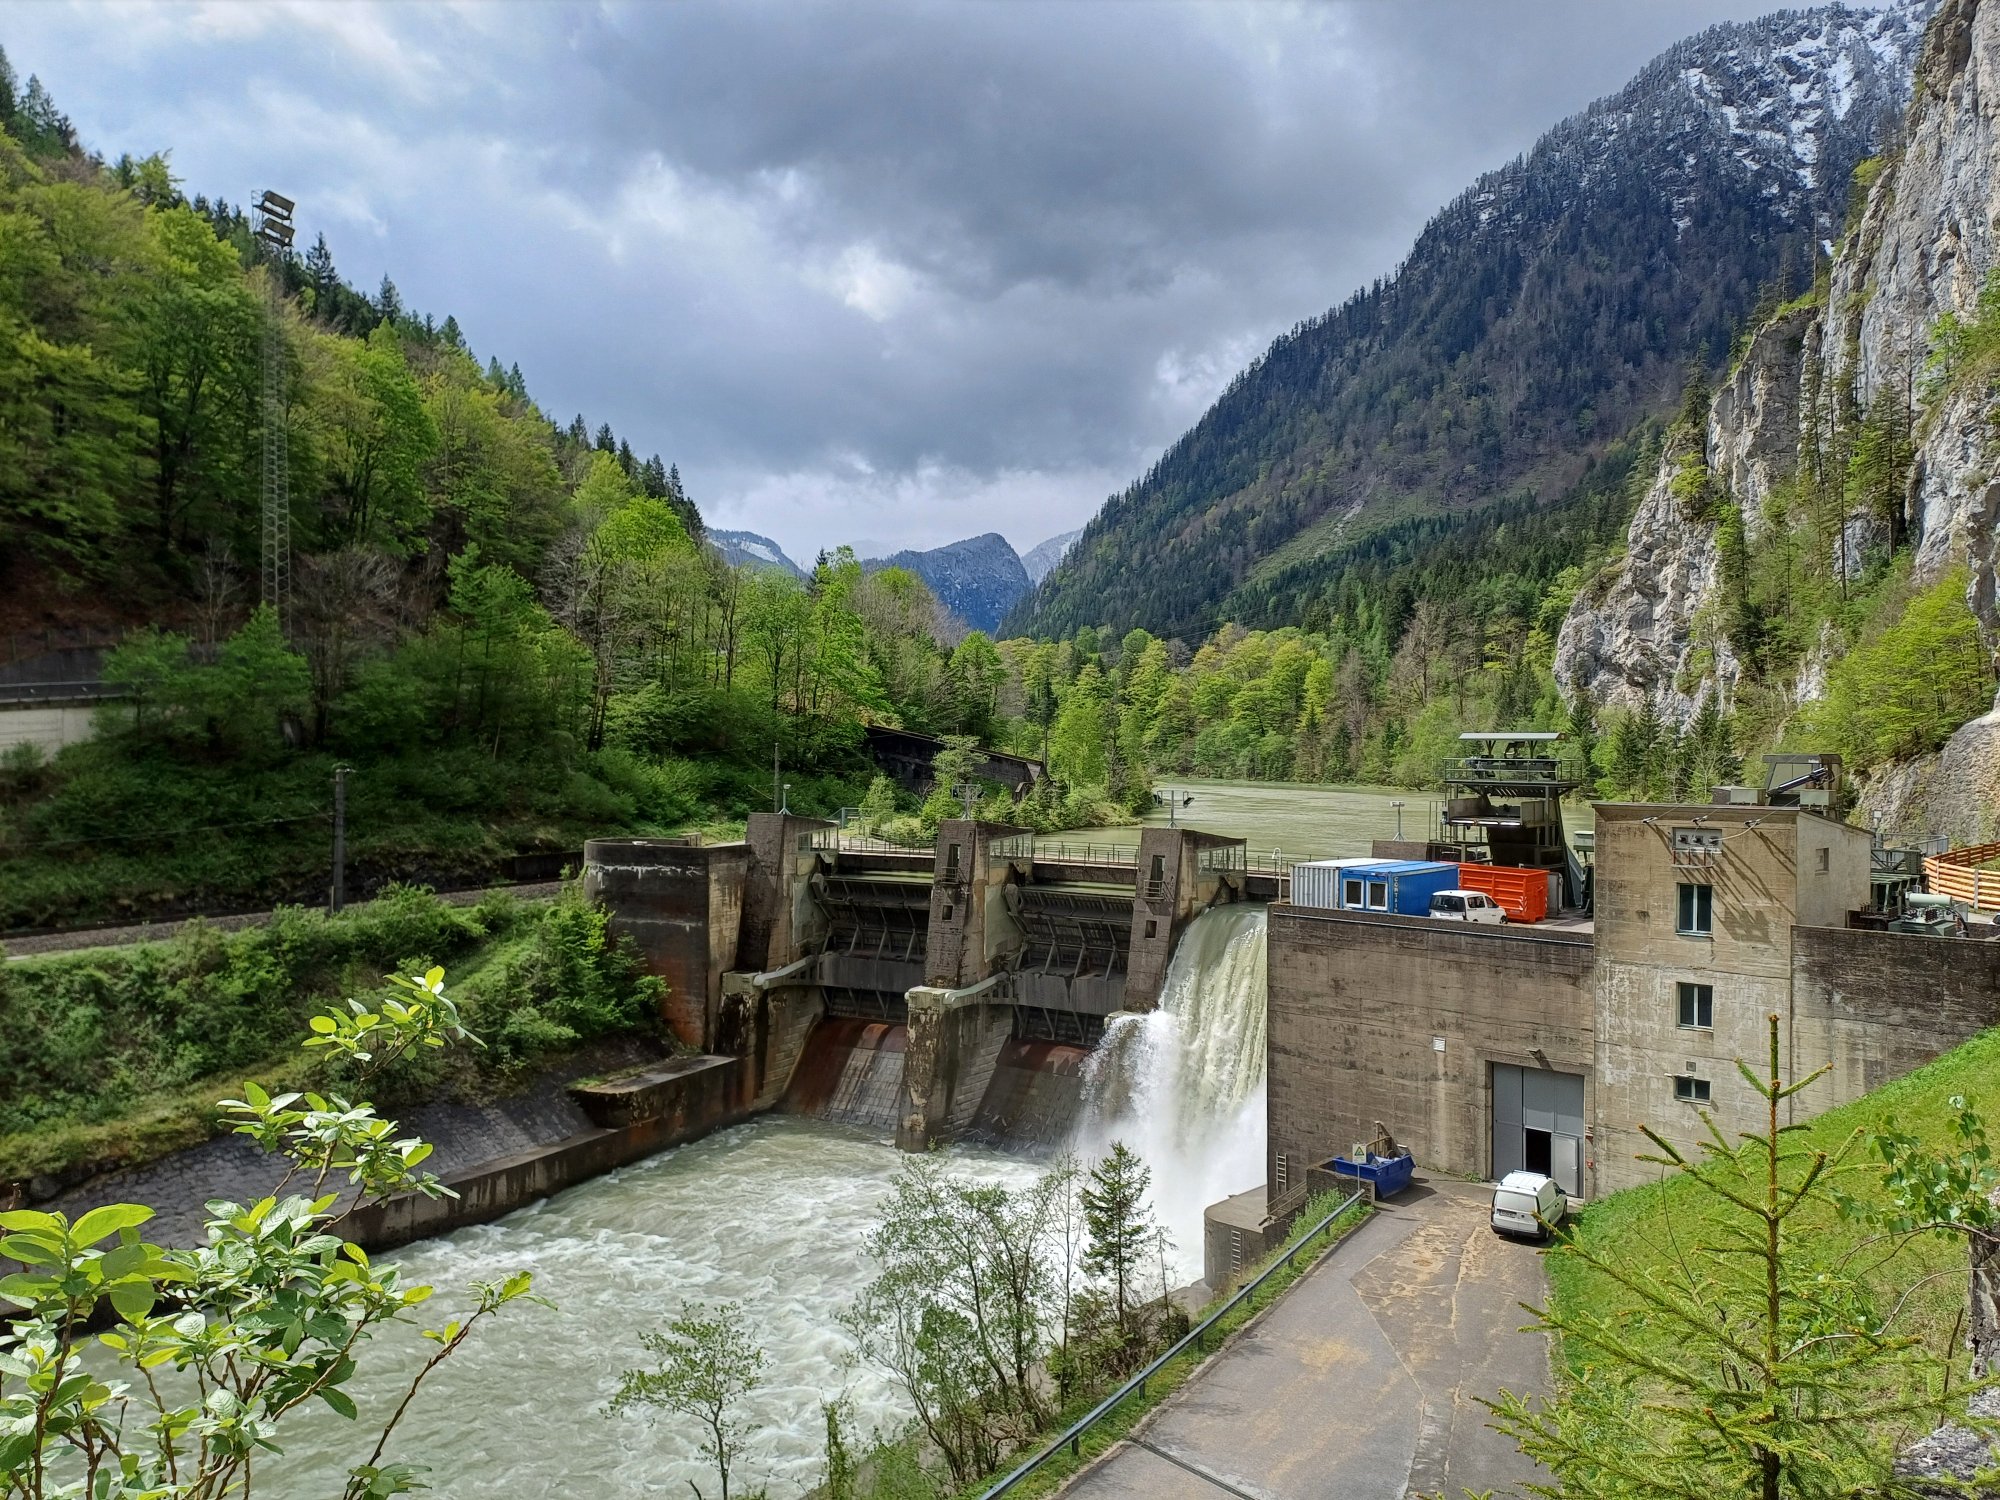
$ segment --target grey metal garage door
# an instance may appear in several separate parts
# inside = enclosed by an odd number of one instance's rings
[[[1553,1177],[1567,1194],[1582,1196],[1583,1078],[1578,1075],[1494,1063],[1492,1070],[1492,1169],[1495,1180],[1514,1170],[1532,1170]]]

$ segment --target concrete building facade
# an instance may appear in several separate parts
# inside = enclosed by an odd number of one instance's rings
[[[1734,1064],[1766,1056],[1769,1015],[1779,1016],[1787,1078],[1829,1070],[1790,1107],[1803,1120],[1900,1076],[2000,1020],[2000,944],[1848,929],[1846,915],[1869,902],[1870,834],[1796,807],[1599,805],[1594,923],[1569,929],[1491,928],[1371,914],[1274,906],[1269,925],[1268,1203],[1277,1203],[1319,1162],[1385,1130],[1432,1168],[1486,1178],[1520,1166],[1547,1172],[1585,1199],[1658,1176],[1642,1126],[1691,1151],[1702,1137],[1704,1110],[1728,1136],[1758,1126],[1760,1102]]]

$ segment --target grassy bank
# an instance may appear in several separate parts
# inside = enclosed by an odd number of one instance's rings
[[[445,1096],[482,1097],[501,1090],[537,1064],[597,1037],[655,1028],[658,987],[608,937],[604,915],[572,890],[556,901],[524,905],[500,896],[469,908],[451,907],[424,890],[401,888],[335,917],[297,908],[281,909],[267,926],[227,935],[196,922],[169,941],[23,961],[0,972],[0,1181],[141,1163],[209,1137],[217,1127],[216,1103],[252,1076],[271,1086],[341,1087],[337,1073],[307,1078],[313,1064],[296,1046],[309,1016],[333,1001],[379,996],[385,974],[446,966],[450,990],[485,1047],[403,1059],[374,1090],[380,1103]]]
[[[1904,1240],[1886,1239],[1860,1215],[1843,1217],[1828,1210],[1805,1228],[1832,1254],[1852,1256],[1877,1291],[1879,1305],[1889,1307],[1907,1293],[1902,1331],[1921,1337],[1934,1349],[1948,1346],[1965,1311],[1966,1244],[1958,1236],[1926,1235]],[[1891,1124],[1936,1144],[1952,1140],[1952,1097],[1959,1094],[1988,1109],[2000,1103],[2000,1028],[1982,1034],[1922,1069],[1812,1121],[1804,1138],[1817,1148],[1837,1152],[1857,1131],[1865,1137]],[[1581,1245],[1614,1261],[1638,1278],[1669,1271],[1689,1245],[1718,1243],[1722,1220],[1715,1200],[1682,1177],[1612,1194],[1584,1209],[1575,1227]],[[1548,1256],[1552,1309],[1624,1320],[1628,1332],[1667,1355],[1676,1347],[1675,1330],[1663,1320],[1647,1320],[1631,1293],[1566,1254]],[[1857,1144],[1841,1185],[1863,1209],[1883,1205],[1880,1164]],[[1567,1344],[1560,1366],[1571,1381],[1587,1379],[1586,1350]]]

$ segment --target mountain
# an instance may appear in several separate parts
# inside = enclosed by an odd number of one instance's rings
[[[777,569],[799,578],[805,577],[804,571],[787,556],[776,542],[756,533],[745,531],[721,530],[711,528],[706,531],[706,538],[730,565]]]
[[[1582,583],[1558,633],[1554,673],[1566,692],[1613,711],[1687,726],[1713,706],[1754,735],[1783,731],[1787,745],[1839,751],[1867,774],[1860,815],[1894,840],[1941,833],[1962,844],[1989,840],[2000,795],[2000,712],[1993,711],[1992,645],[2000,638],[2000,442],[1993,423],[1996,370],[2000,370],[2000,101],[1984,82],[2000,71],[2000,2],[1944,0],[1925,39],[1901,146],[1856,174],[1864,194],[1827,273],[1808,295],[1763,320],[1713,399],[1671,430],[1627,532],[1625,549]]]
[[[1500,498],[1550,504],[1638,420],[1670,411],[1689,362],[1718,363],[1762,297],[1804,287],[1823,243],[1839,233],[1854,165],[1870,155],[1903,102],[1927,4],[1909,0],[1878,12],[1835,5],[1713,27],[1661,54],[1623,90],[1557,125],[1525,156],[1483,177],[1430,222],[1397,272],[1278,339],[1144,477],[1109,500],[1062,562],[1010,616],[1007,631],[1063,636],[1084,625],[1138,626],[1195,640],[1220,621],[1287,624],[1336,591],[1348,549],[1381,527],[1421,517],[1461,516]]]
[[[1082,533],[1082,528],[1065,532],[1041,542],[1020,557],[1029,579],[1038,584],[1061,560],[1075,541]]]
[[[1005,538],[994,532],[923,551],[902,551],[885,558],[866,561],[864,567],[871,572],[888,567],[902,567],[920,576],[946,610],[973,628],[993,633],[1008,610],[1030,589],[1030,579],[1022,561]]]

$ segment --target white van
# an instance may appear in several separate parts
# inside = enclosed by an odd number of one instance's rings
[[[1488,924],[1504,924],[1507,920],[1504,910],[1488,894],[1455,888],[1433,894],[1428,915],[1437,919]]]
[[[1490,1224],[1497,1234],[1527,1237],[1542,1241],[1548,1238],[1550,1226],[1559,1224],[1567,1207],[1567,1198],[1560,1186],[1551,1177],[1527,1171],[1515,1171],[1507,1174],[1494,1188]]]

